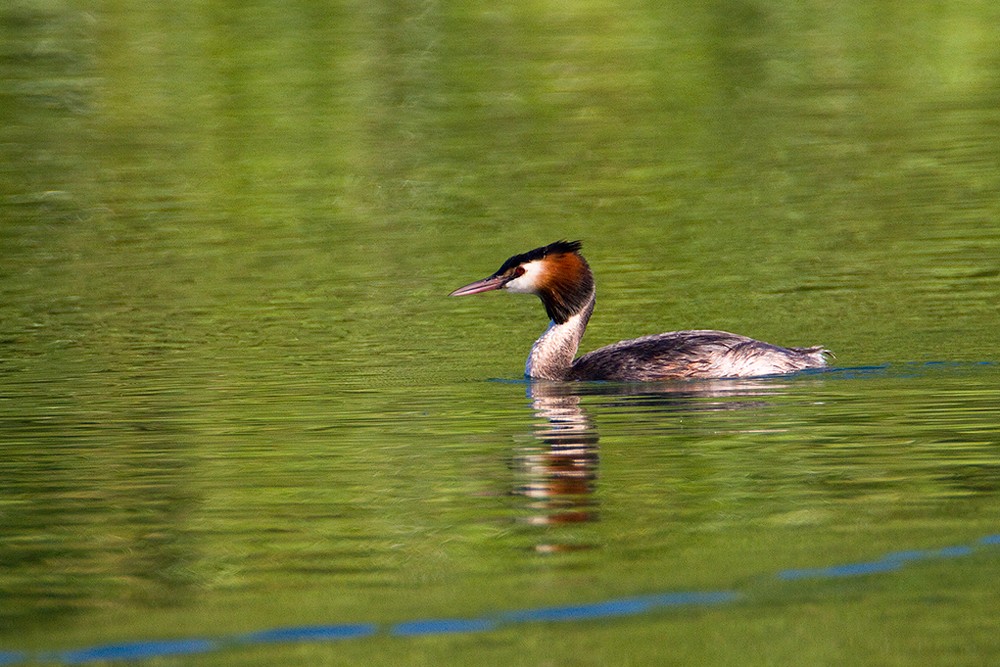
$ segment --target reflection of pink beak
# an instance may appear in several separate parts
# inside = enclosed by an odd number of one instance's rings
[[[471,295],[503,288],[508,281],[507,279],[497,276],[491,276],[491,277],[471,283],[453,291],[449,296],[460,296]]]

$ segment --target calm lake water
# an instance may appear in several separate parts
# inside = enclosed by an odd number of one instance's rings
[[[0,665],[156,658],[158,664],[662,665],[667,664],[984,664],[1000,660],[1000,354],[1000,45],[995,2],[695,3],[577,2],[567,6],[413,2],[107,3],[19,0],[0,7]],[[598,282],[598,306],[583,349],[646,333],[685,328],[721,328],[788,345],[824,344],[838,355],[831,371],[757,380],[653,385],[528,384],[520,377],[529,345],[547,324],[537,299],[500,294],[448,300],[450,290],[494,271],[508,256],[562,238],[581,240]]]

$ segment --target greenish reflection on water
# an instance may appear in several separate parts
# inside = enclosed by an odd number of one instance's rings
[[[908,548],[932,548],[998,532],[998,372],[995,352],[1000,280],[1000,51],[992,31],[1000,15],[993,3],[701,4],[582,3],[560,8],[432,3],[212,3],[99,5],[23,1],[0,9],[0,522],[0,639],[7,648],[49,648],[328,622],[392,621],[587,601],[645,592],[732,587],[784,568],[822,567]],[[997,654],[994,559],[913,568],[876,582],[822,583],[741,606],[555,630],[543,627],[497,631],[486,644],[443,638],[402,646],[381,638],[335,650],[346,663],[376,654],[419,662],[466,662],[474,650],[496,664],[536,664],[553,646],[566,661],[658,663],[666,636],[678,661],[849,662],[974,661]],[[534,300],[492,295],[466,302],[443,298],[452,288],[494,270],[506,256],[561,237],[582,239],[598,279],[599,305],[583,348],[660,330],[711,326],[788,344],[825,344],[843,367],[889,367],[713,387],[577,387],[527,393],[518,376],[544,316]],[[225,653],[204,658],[311,664],[338,659],[328,646]]]

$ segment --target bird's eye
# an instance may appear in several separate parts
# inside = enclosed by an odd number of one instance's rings
[[[525,274],[525,269],[521,266],[517,266],[514,271],[514,273],[513,278],[517,278],[520,277]]]

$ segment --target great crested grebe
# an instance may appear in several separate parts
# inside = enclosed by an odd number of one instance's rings
[[[592,272],[580,252],[581,242],[559,241],[509,258],[493,275],[455,290],[449,296],[462,296],[503,289],[515,293],[537,294],[551,320],[549,327],[533,345],[526,363],[525,375],[530,378],[554,380],[635,381],[641,382],[691,378],[742,378],[778,374],[826,366],[825,356],[830,352],[822,347],[784,348],[737,334],[712,330],[695,330],[661,333],[619,342],[593,351],[574,359],[595,305],[595,286]]]

